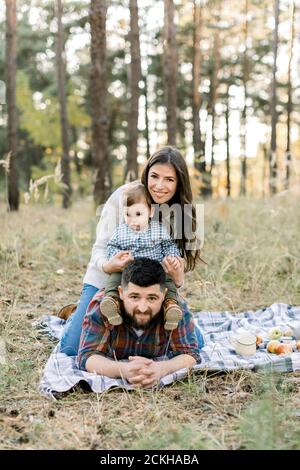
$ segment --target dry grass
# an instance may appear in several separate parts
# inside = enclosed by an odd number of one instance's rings
[[[299,395],[300,373],[288,374],[273,378],[243,371],[226,374],[199,374],[158,392],[145,391],[129,392],[115,390],[101,395],[85,392],[79,388],[56,402],[49,401],[37,393],[37,384],[53,344],[38,335],[31,325],[32,320],[45,313],[54,313],[64,304],[77,300],[80,294],[82,278],[94,238],[96,222],[90,200],[76,204],[68,211],[48,206],[23,206],[18,214],[7,214],[4,206],[0,206],[2,226],[0,244],[1,287],[0,298],[0,335],[5,340],[7,349],[7,365],[1,365],[0,380],[0,449],[226,449],[249,448],[299,448]],[[207,267],[199,266],[197,272],[187,275],[185,293],[194,309],[226,310],[237,311],[253,309],[279,301],[300,305],[300,238],[299,199],[290,195],[264,201],[260,200],[219,202],[212,201],[205,205],[205,241],[203,256],[209,263]],[[258,424],[264,439],[256,442],[253,431]],[[288,432],[279,432],[280,424],[288,419]],[[63,268],[63,274],[56,273]]]

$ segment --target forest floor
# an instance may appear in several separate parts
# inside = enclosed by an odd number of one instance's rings
[[[46,362],[53,347],[53,342],[39,336],[31,323],[43,314],[54,314],[64,305],[78,300],[81,290],[81,283],[95,235],[96,219],[91,200],[78,201],[68,211],[48,205],[22,206],[19,213],[7,213],[4,204],[0,206],[1,233],[0,238],[0,337],[7,347],[6,364],[0,366],[0,449],[236,449],[300,449],[300,372],[273,376],[245,371],[217,374],[198,374],[158,391],[132,391],[113,390],[100,395],[85,392],[78,388],[54,402],[40,395],[37,386]],[[299,196],[290,194],[262,200],[247,199],[205,202],[205,242],[202,254],[208,265],[199,265],[196,271],[186,276],[185,295],[192,310],[228,310],[234,312],[252,310],[278,302],[300,305],[300,236]]]

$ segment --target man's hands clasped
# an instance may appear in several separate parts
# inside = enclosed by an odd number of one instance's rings
[[[163,375],[162,367],[162,363],[158,362],[139,356],[129,356],[129,362],[124,365],[124,378],[136,388],[151,388],[155,386]]]

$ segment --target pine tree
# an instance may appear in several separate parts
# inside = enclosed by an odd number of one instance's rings
[[[8,117],[8,126],[7,124],[8,134],[9,162],[8,173],[8,208],[12,211],[17,211],[19,207],[19,192],[18,181],[19,181],[17,165],[17,118],[16,95],[16,70],[17,48],[16,26],[17,22],[16,0],[6,0],[6,98]]]

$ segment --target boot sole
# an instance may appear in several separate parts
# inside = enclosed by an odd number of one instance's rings
[[[179,321],[182,319],[182,313],[180,309],[172,307],[170,307],[167,311],[165,315],[165,324],[164,326],[166,330],[172,330],[177,328],[178,326]]]
[[[118,307],[114,301],[110,299],[105,299],[101,302],[100,307],[101,313],[106,317],[110,324],[116,326],[120,325],[123,321],[122,317],[120,315],[119,309]]]

